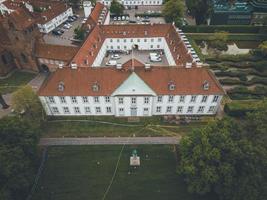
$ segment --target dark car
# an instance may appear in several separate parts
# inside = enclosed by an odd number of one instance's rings
[[[129,23],[138,23],[134,20],[129,20]]]
[[[72,16],[69,16],[67,21],[74,22],[75,20],[76,19],[72,18]]]
[[[52,34],[59,36],[63,34],[62,33],[55,29],[56,30],[52,30]]]

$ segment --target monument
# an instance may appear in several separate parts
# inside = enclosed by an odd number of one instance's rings
[[[140,166],[140,158],[137,154],[137,150],[133,150],[132,155],[130,158],[130,166]]]

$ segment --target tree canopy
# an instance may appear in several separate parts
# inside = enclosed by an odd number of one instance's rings
[[[227,51],[228,49],[227,42],[229,33],[227,32],[222,31],[220,32],[215,32],[213,36],[212,36],[210,41],[209,42],[209,47],[216,49],[214,50],[223,51]]]
[[[12,96],[12,106],[16,113],[22,114],[23,117],[25,117],[25,119],[29,119],[33,124],[36,123],[37,123],[38,126],[42,120],[42,107],[38,97],[34,91],[32,90],[31,86],[27,85],[17,90]]]
[[[182,21],[181,20],[184,14],[184,5],[182,1],[180,0],[168,0],[164,5],[164,7],[162,13],[166,21],[166,22],[170,23],[175,22],[176,26],[180,26]]]
[[[0,120],[0,199],[11,200],[20,200],[25,198],[30,188],[34,178],[36,170],[37,158],[37,146],[39,134],[38,133],[38,129],[32,127],[29,122],[17,117],[7,117]]]
[[[186,0],[186,5],[190,13],[194,18],[195,16],[196,24],[198,25],[202,24],[206,24],[207,23],[207,19],[209,16],[211,9],[211,0]]]
[[[125,7],[116,0],[114,0],[111,2],[110,11],[112,14],[120,15],[123,14],[124,8]]]
[[[178,169],[179,174],[183,176],[189,191],[200,195],[212,193],[217,194],[220,199],[227,200],[265,200],[267,193],[267,149],[266,145],[267,121],[267,103],[265,102],[257,112],[249,114],[247,120],[241,125],[232,119],[225,119],[211,123],[205,128],[196,130],[182,139],[179,147],[180,153],[180,165]]]
[[[259,46],[259,48],[263,56],[267,56],[267,41],[262,42]]]

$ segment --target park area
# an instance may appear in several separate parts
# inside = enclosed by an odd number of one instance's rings
[[[44,170],[38,183],[37,188],[33,196],[33,200],[82,200],[87,199],[98,200],[102,199],[111,200],[134,200],[138,199],[143,200],[201,200],[187,192],[185,184],[176,172],[176,159],[175,146],[171,145],[148,145],[126,146],[122,152],[118,167],[117,172],[111,185],[110,189],[105,198],[103,198],[112,178],[122,147],[121,145],[112,145],[108,146],[81,146],[49,147],[47,160],[44,166]],[[136,149],[138,155],[141,159],[141,166],[135,169],[129,165],[129,159],[134,149]],[[209,198],[206,197],[202,199],[208,200]]]

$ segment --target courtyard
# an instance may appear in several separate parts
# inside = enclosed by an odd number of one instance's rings
[[[143,64],[148,63],[154,66],[169,66],[169,64],[165,55],[161,55],[161,61],[159,62],[151,62],[149,58],[149,54],[153,52],[159,53],[161,51],[152,50],[154,51],[146,50],[132,50],[134,51],[129,51],[129,53],[108,53],[106,57],[102,60],[101,66],[105,66],[108,61],[113,59],[111,59],[111,56],[114,54],[119,54],[120,58],[116,60],[117,62],[118,63],[123,64],[133,58],[143,63]]]
[[[189,194],[186,189],[185,184],[176,172],[176,159],[175,146],[171,145],[142,145],[126,146],[122,152],[117,171],[110,188],[105,198],[103,198],[112,178],[122,147],[121,145],[107,146],[81,146],[53,147],[48,149],[48,155],[41,178],[38,183],[36,191],[32,199],[35,200],[46,200],[50,199],[57,200],[81,200],[88,199],[97,200],[101,199],[116,200],[124,199],[131,200],[137,199],[152,200],[199,200],[199,198]],[[129,159],[134,149],[136,149],[138,154],[141,158],[141,166],[135,169],[129,166]],[[208,200],[209,198],[206,197],[202,199]]]

